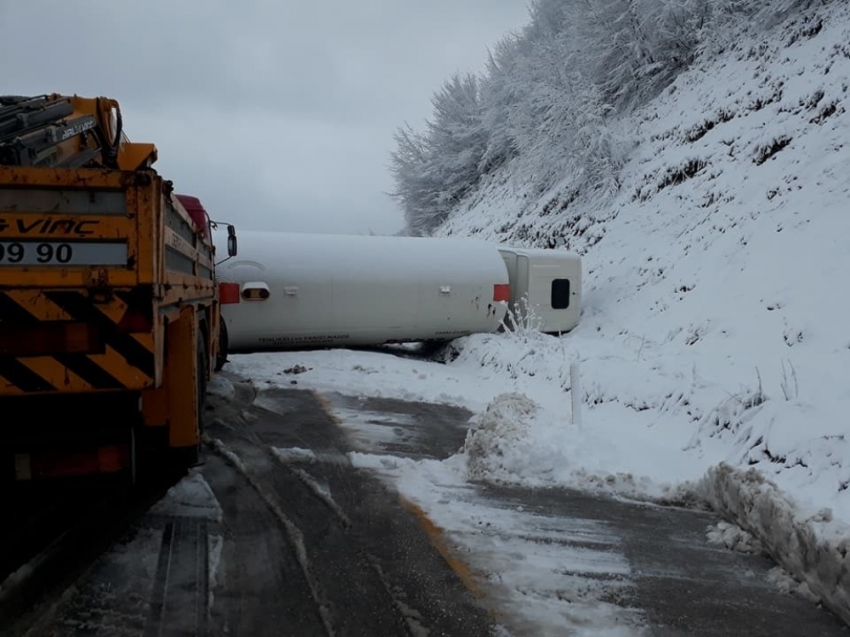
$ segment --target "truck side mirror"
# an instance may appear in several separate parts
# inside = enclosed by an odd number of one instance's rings
[[[237,238],[235,228],[233,225],[228,225],[227,228],[228,232],[227,245],[228,256],[233,257],[237,255]]]

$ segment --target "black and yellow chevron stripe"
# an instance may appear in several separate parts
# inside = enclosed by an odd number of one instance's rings
[[[96,303],[84,292],[73,290],[6,290],[0,291],[0,335],[5,329],[25,333],[27,329],[72,322],[90,325],[97,333],[101,346],[97,352],[83,353],[41,352],[37,355],[26,356],[27,343],[17,344],[15,356],[0,351],[0,394],[24,394],[48,392],[84,392],[96,390],[140,389],[152,386],[155,375],[155,344],[153,331],[130,333],[120,327],[123,318],[130,313],[143,316],[152,325],[152,302],[150,294],[139,290],[117,291],[109,301]]]

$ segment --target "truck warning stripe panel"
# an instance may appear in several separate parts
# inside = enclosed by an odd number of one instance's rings
[[[94,386],[79,374],[72,370],[77,368],[67,366],[56,357],[48,356],[42,356],[40,357],[31,357],[26,359],[25,364],[29,369],[43,379],[62,379],[63,389],[74,392],[91,391]]]
[[[155,375],[154,339],[152,334],[151,297],[133,292],[119,293],[110,300],[96,303],[81,291],[47,291],[35,294],[24,290],[0,291],[0,394],[11,394],[85,390],[87,386],[102,390],[140,389],[152,386]],[[142,317],[141,323],[134,320],[129,328],[121,321],[127,316]],[[130,333],[146,327],[146,331],[136,334]]]
[[[23,393],[38,392],[43,392],[55,390],[56,388],[15,358],[0,355],[0,379],[4,379],[6,382],[0,382],[0,391],[6,391],[6,385],[11,385],[11,389],[18,389],[12,393],[25,392]]]

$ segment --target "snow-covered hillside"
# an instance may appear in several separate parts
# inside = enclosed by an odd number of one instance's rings
[[[586,429],[612,421],[629,424],[636,454],[645,446],[667,446],[673,435],[678,453],[669,463],[713,467],[702,484],[702,493],[743,526],[758,533],[779,559],[850,620],[850,322],[850,112],[850,5],[834,2],[799,14],[770,29],[741,26],[727,49],[704,54],[656,99],[614,125],[630,150],[615,198],[573,198],[570,178],[540,197],[532,190],[533,176],[522,172],[517,161],[505,165],[459,205],[435,234],[474,236],[522,245],[565,246],[583,254],[585,274],[583,324],[550,353],[559,361],[536,360],[536,365],[563,366],[563,350],[581,361]],[[539,374],[530,358],[511,373]]]

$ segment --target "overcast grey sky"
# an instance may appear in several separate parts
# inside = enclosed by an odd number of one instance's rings
[[[156,168],[181,191],[199,196],[215,219],[234,221],[246,229],[308,232],[395,233],[404,226],[402,214],[386,193],[394,187],[388,168],[395,130],[406,122],[419,129],[431,113],[430,96],[455,72],[482,71],[489,46],[528,22],[527,0],[239,0],[144,0],[0,0],[0,93],[34,95],[53,92],[112,97],[121,102],[126,134],[134,141],[154,142],[160,151]]]

